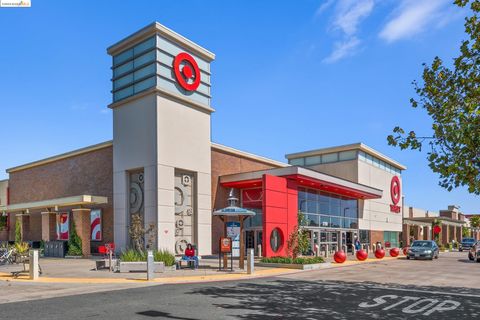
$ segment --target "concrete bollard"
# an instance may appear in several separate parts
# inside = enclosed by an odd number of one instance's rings
[[[261,257],[262,257],[262,245],[260,244],[258,244],[257,247],[258,256]]]
[[[154,259],[153,252],[152,250],[148,250],[147,253],[147,280],[149,281],[154,280]]]
[[[29,255],[30,256],[29,263],[29,276],[30,280],[37,280],[39,276],[39,265],[38,261],[39,257],[38,254],[38,250],[30,250]]]
[[[247,256],[247,274],[253,274],[254,272],[254,249],[248,249]]]

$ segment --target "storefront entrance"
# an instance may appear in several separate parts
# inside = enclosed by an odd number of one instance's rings
[[[356,235],[358,234],[357,230],[340,230],[318,229],[309,229],[310,233],[310,237],[312,244],[312,248],[319,247],[321,253],[326,251],[330,254],[343,248],[344,249],[346,245],[347,252],[352,252],[354,240]]]
[[[264,249],[262,247],[262,243],[263,231],[260,229],[252,229],[254,230],[249,230],[245,231],[245,248],[248,249],[254,249],[255,256],[260,256],[262,252],[260,252]]]

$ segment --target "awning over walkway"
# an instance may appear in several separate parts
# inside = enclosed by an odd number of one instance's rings
[[[377,199],[382,197],[382,190],[374,188],[336,177],[305,168],[294,166],[266,170],[220,176],[220,182],[223,187],[244,188],[258,187],[262,185],[262,177],[266,174],[268,175],[279,176],[295,180],[302,186],[313,188],[343,195],[348,197],[360,199]]]
[[[404,222],[409,221],[418,225],[420,224],[418,223],[428,224],[426,225],[431,226],[434,221],[437,220],[441,222],[443,226],[444,225],[459,227],[460,227],[466,224],[466,222],[465,221],[457,220],[446,217],[440,217],[426,217],[412,218],[404,219]]]
[[[411,226],[429,227],[433,226],[431,222],[418,221],[409,219],[404,219],[403,221],[403,225],[404,224]]]
[[[44,210],[46,211],[51,210],[55,211],[61,207],[67,207],[78,206],[91,205],[108,204],[108,198],[103,196],[81,195],[77,196],[73,196],[61,198],[38,201],[7,205],[8,206],[0,206],[0,212],[12,213],[17,212],[26,212],[30,210]]]

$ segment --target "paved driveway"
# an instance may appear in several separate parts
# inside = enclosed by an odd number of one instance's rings
[[[441,253],[438,260],[409,260],[402,258],[395,260],[388,260],[377,263],[363,264],[359,264],[342,268],[338,268],[304,273],[298,273],[287,277],[287,278],[306,280],[334,280],[352,282],[370,282],[384,284],[391,283],[395,284],[425,286],[454,287],[476,288],[480,290],[480,263],[469,261],[467,256],[467,252],[448,252],[446,253]]]
[[[438,261],[418,261],[396,260],[331,269],[327,269],[254,280],[195,284],[160,285],[31,301],[1,304],[0,319],[32,319],[32,315],[37,319],[84,319],[88,318],[119,319],[241,319],[266,320],[275,319],[480,319],[480,264],[467,261],[465,253],[448,253],[442,255]]]

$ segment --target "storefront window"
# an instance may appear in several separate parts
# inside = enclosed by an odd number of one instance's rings
[[[274,252],[278,252],[281,246],[282,242],[282,238],[281,231],[277,228],[275,228],[271,233],[270,239],[270,243],[271,247]]]
[[[298,190],[298,208],[300,212],[304,213],[307,221],[307,226],[336,228],[357,229],[358,227],[358,204],[357,200],[326,192],[300,187]]]
[[[95,210],[91,210],[90,214],[91,226],[91,240],[94,241],[101,241],[102,239],[102,213],[100,209],[93,209]]]
[[[58,213],[56,217],[56,222],[57,240],[69,240],[69,226],[70,224],[69,213]]]
[[[387,244],[389,243],[391,248],[395,247],[399,247],[399,232],[388,231],[384,231],[384,244],[387,248]]]

